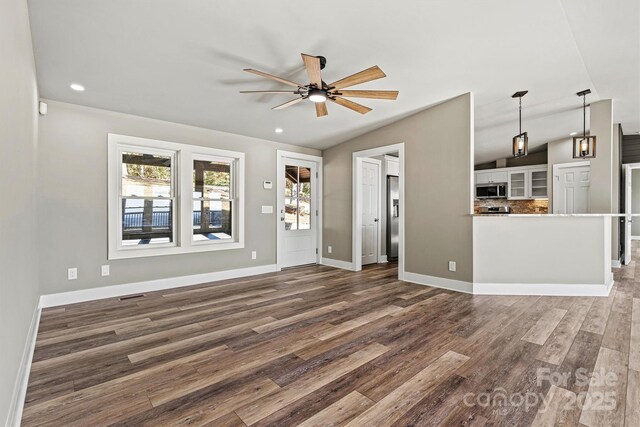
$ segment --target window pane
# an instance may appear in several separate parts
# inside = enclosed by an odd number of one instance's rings
[[[230,193],[231,187],[231,164],[223,162],[215,162],[199,160],[194,160],[193,181],[193,198],[226,199],[231,197]]]
[[[297,197],[298,168],[297,166],[285,165],[285,198],[293,198]]]
[[[285,198],[285,230],[298,230],[297,223],[297,204],[294,198],[292,203],[290,199]]]
[[[122,243],[124,246],[133,245],[148,244],[169,243],[173,242],[172,209],[172,200],[150,199],[125,199],[122,199]]]
[[[305,168],[301,167],[299,170],[298,201],[298,230],[311,229],[311,172],[310,168]]]
[[[193,241],[199,241],[232,239],[232,202],[228,200],[207,200],[203,201],[193,201]]]
[[[155,197],[171,197],[171,156],[165,156],[146,154],[127,152],[122,153],[122,196]]]

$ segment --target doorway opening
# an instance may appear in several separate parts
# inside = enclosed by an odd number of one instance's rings
[[[277,155],[277,248],[277,268],[279,269],[311,264],[319,264],[321,259],[322,237],[322,170],[322,157],[315,156],[278,150]]]
[[[398,278],[402,281],[404,274],[404,238],[405,202],[404,198],[405,178],[405,171],[404,143],[399,143],[353,153],[353,169],[352,248],[353,270],[360,271],[363,265],[398,260]]]
[[[624,210],[625,214],[624,221],[624,255],[623,261],[626,266],[631,262],[632,256],[632,240],[640,240],[640,218],[634,222],[634,220],[640,212],[640,163],[633,163],[631,164],[625,164],[624,171],[625,192],[624,195]]]

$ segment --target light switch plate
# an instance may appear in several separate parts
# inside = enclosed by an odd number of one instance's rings
[[[269,205],[263,205],[262,208],[262,213],[265,214],[272,214],[273,212],[273,206]]]
[[[257,259],[257,253],[256,251],[252,251],[251,253],[252,257],[253,260]]]
[[[101,276],[109,276],[110,274],[110,266],[108,265],[102,265],[101,268]]]
[[[448,266],[449,271],[454,272],[456,271],[456,262],[454,261],[449,261]]]
[[[273,188],[273,184],[272,181],[263,181],[263,188],[266,189],[271,189]]]
[[[332,246],[328,246],[327,249],[328,253],[331,254],[332,252]]]

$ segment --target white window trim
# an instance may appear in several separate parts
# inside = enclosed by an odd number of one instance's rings
[[[244,248],[245,190],[245,153],[238,152],[123,135],[108,133],[108,260],[203,252]],[[120,208],[121,162],[120,155],[121,147],[129,145],[133,150],[137,147],[159,152],[163,150],[175,152],[174,180],[175,214],[173,220],[178,227],[174,227],[174,242],[170,245],[129,246],[121,247],[121,223]],[[233,206],[237,213],[233,217],[234,240],[229,242],[222,241],[200,242],[193,241],[192,214],[193,207],[192,172],[193,159],[217,157],[226,161],[233,159],[235,171],[232,181],[234,196]]]

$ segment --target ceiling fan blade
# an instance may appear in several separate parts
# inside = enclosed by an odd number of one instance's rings
[[[320,117],[328,115],[328,112],[327,107],[325,102],[321,102],[319,103],[315,103],[316,113],[317,117]]]
[[[304,85],[299,84],[267,73],[252,69],[244,69],[243,71],[258,75],[266,78],[274,80],[287,85],[298,87],[304,87]]]
[[[399,93],[398,91],[387,91],[365,90],[341,90],[337,92],[336,91],[336,95],[343,97],[369,98],[373,99],[396,100]]]
[[[377,65],[342,79],[330,84],[329,87],[337,89],[345,88],[385,77],[387,77]]]
[[[355,111],[361,114],[365,114],[372,110],[371,108],[362,105],[346,99],[338,97],[333,98],[327,98],[331,101],[345,107]]]
[[[272,90],[274,91],[266,90],[249,90],[245,91],[240,91],[240,93],[260,93],[279,94],[296,94],[299,92],[295,91],[284,91]]]
[[[298,103],[305,99],[306,98],[300,97],[299,97],[276,106],[271,109],[276,110],[278,110],[286,108],[290,106]]]
[[[303,53],[301,54],[309,79],[311,84],[313,84],[318,88],[322,88],[321,68],[320,63],[320,59],[317,57],[309,55]]]

